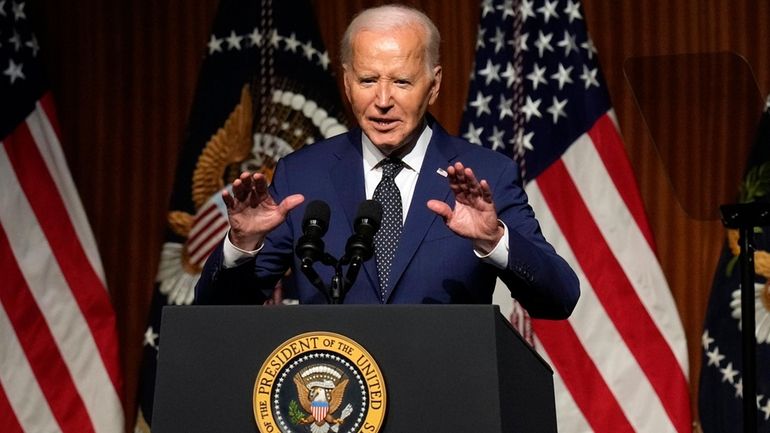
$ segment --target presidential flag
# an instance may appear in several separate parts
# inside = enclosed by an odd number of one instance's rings
[[[97,248],[59,141],[59,134],[52,97],[45,85],[39,60],[40,50],[23,1],[0,1],[0,279],[0,432],[123,432],[122,381],[114,314]]]
[[[278,1],[222,0],[208,42],[178,167],[168,215],[168,231],[161,255],[148,325],[144,338],[143,362],[140,385],[137,432],[150,431],[157,357],[161,338],[160,322],[162,307],[166,305],[187,305],[193,301],[193,290],[208,255],[222,241],[228,227],[225,207],[220,195],[221,190],[245,170],[263,172],[269,177],[279,159],[297,148],[346,131],[347,127],[336,83],[331,72],[331,60],[322,42],[309,1]]]
[[[579,275],[582,295],[572,316],[566,321],[529,320],[512,301],[506,288],[496,291],[495,300],[517,325],[531,324],[536,348],[555,370],[557,422],[560,432],[691,432],[691,420],[687,378],[688,362],[685,337],[670,290],[657,260],[652,234],[602,77],[595,48],[587,32],[584,12],[578,0],[484,0],[481,4],[481,16],[477,39],[475,64],[462,126],[462,135],[470,141],[509,155],[521,169],[529,199],[546,237]]]
[[[699,395],[699,410],[702,428],[705,433],[733,431],[743,431],[743,388],[744,384],[742,346],[740,271],[738,256],[740,252],[738,230],[728,229],[725,246],[715,273],[701,341],[702,355]],[[756,385],[757,425],[758,431],[770,432],[770,371],[767,367],[770,363],[770,287],[768,283],[770,276],[770,233],[766,227],[760,229],[754,236],[755,258],[755,308],[756,364],[757,376]],[[770,200],[770,96],[768,96],[759,129],[740,191],[739,201],[743,203],[758,201],[763,202]]]

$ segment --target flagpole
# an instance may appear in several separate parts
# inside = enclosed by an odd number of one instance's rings
[[[742,347],[744,380],[742,389],[743,397],[743,432],[757,432],[756,368],[755,305],[754,283],[755,279],[753,233],[755,227],[770,226],[770,203],[751,202],[743,204],[721,206],[722,220],[724,225],[729,228],[739,229],[740,238],[741,296]]]

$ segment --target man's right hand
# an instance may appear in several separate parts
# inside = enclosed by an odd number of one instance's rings
[[[232,183],[232,194],[226,190],[222,190],[222,197],[227,207],[229,224],[231,228],[229,234],[231,243],[238,248],[249,251],[256,250],[262,243],[266,235],[284,221],[288,213],[304,201],[304,197],[300,194],[290,195],[277,205],[268,192],[268,181],[262,173],[254,173],[244,172]]]

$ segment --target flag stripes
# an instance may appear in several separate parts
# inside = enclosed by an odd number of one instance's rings
[[[574,428],[575,419],[588,421],[593,431],[614,431],[626,425],[632,431],[672,431],[672,427],[665,412],[657,399],[650,399],[655,393],[594,292],[564,235],[556,224],[546,224],[544,228],[544,236],[552,241],[562,257],[573,267],[581,283],[581,298],[569,322],[557,322],[542,320],[533,321],[541,354],[546,355],[558,373],[555,381],[563,388],[556,406],[560,425],[564,425],[566,431],[588,431]],[[536,213],[541,220],[550,221],[555,220],[537,184],[533,182],[527,188]]]
[[[0,142],[0,272],[4,280],[0,287],[1,345],[4,351],[0,384],[12,409],[10,415],[24,431],[114,432],[123,430],[122,387],[114,315],[105,285],[98,254],[57,138],[55,128],[47,118],[53,113],[49,96],[45,96],[26,120]]]
[[[569,369],[558,365],[563,362],[580,362],[591,371],[598,367],[605,379],[586,384],[586,370],[574,377],[564,376],[563,381],[579,405],[594,404],[593,387],[601,389],[609,385],[619,404],[628,412],[635,429],[647,431],[689,431],[689,407],[687,403],[686,354],[671,349],[684,340],[680,326],[665,313],[667,308],[675,308],[671,299],[664,293],[656,293],[656,288],[666,288],[665,280],[658,266],[650,265],[649,260],[656,264],[650,245],[638,226],[618,188],[603,160],[596,151],[590,132],[578,139],[562,157],[526,187],[544,227],[544,232],[563,257],[567,258],[564,246],[568,245],[574,256],[569,262],[583,276],[581,300],[569,323],[585,348],[574,347],[566,351],[562,339],[571,332],[557,325],[535,320],[535,332],[545,351],[549,352],[559,374],[569,374]],[[657,430],[647,430],[656,408],[639,411],[637,404],[645,404],[644,396],[638,399],[632,397],[645,389],[619,372],[635,371],[649,383],[649,392],[662,415],[671,420]],[[607,356],[615,345],[626,346],[633,358]],[[596,366],[574,360],[575,353],[592,354],[599,362]],[[609,319],[599,323],[593,316],[600,309]],[[584,402],[579,390],[590,390],[592,395]],[[591,414],[584,409],[584,414],[592,425],[596,426]],[[548,233],[548,226],[559,226],[559,233]],[[605,334],[584,339],[583,333],[597,333]],[[614,331],[596,330],[603,323]],[[566,243],[555,241],[555,237],[563,236]],[[613,345],[612,332],[620,337]],[[548,209],[544,218],[539,205]],[[578,384],[569,383],[577,378]]]
[[[4,404],[0,404],[0,431],[14,431],[17,425],[25,431],[38,431],[53,432],[59,430],[56,421],[25,356],[18,339],[14,332],[4,307],[0,303],[0,340],[3,345],[3,349],[0,353],[0,366],[4,367],[0,371],[0,392],[4,393],[9,408],[6,412]],[[11,365],[13,368],[4,368]]]
[[[66,282],[63,287],[78,287],[70,292],[74,297],[97,343],[97,347],[115,389],[120,389],[122,380],[119,374],[117,341],[114,337],[115,324],[110,299],[103,283],[85,255],[66,208],[50,172],[60,171],[62,167],[51,170],[42,156],[38,142],[33,138],[31,130],[39,130],[39,124],[33,116],[33,121],[20,125],[9,138],[4,141],[4,148],[23,191],[20,196],[25,197],[31,207],[38,224],[43,231]]]
[[[12,257],[4,253],[0,263],[0,272],[4,277],[5,284],[0,285],[0,303],[4,309],[18,338],[27,360],[63,432],[94,431],[83,402],[48,326],[44,317],[26,283],[21,271]],[[0,251],[11,252],[11,246],[5,232],[0,231]],[[38,265],[47,266],[37,257],[28,257]],[[21,395],[25,390],[17,390]]]
[[[6,433],[23,433],[22,427],[13,415],[13,412],[4,390],[0,385],[0,430]]]

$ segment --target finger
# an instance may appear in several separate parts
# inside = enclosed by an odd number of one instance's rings
[[[491,188],[486,180],[481,180],[480,185],[482,196],[485,201],[489,203],[493,203],[492,194]]]
[[[227,189],[223,189],[221,192],[221,196],[225,204],[228,209],[232,209],[233,208],[235,204],[233,199]]]
[[[294,194],[285,198],[279,205],[279,210],[284,216],[288,214],[288,212],[292,210],[305,201],[304,196],[300,194]]]
[[[437,200],[429,200],[427,203],[427,207],[432,211],[441,217],[446,222],[450,221],[453,214],[452,210],[449,205],[441,201]]]

